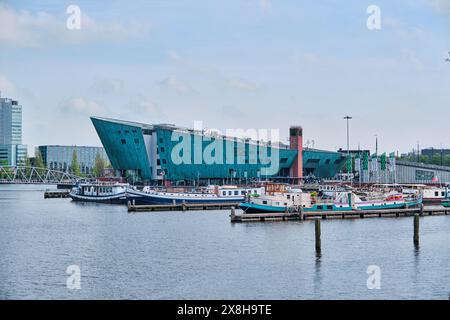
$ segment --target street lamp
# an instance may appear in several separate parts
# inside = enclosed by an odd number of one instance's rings
[[[348,115],[343,118],[346,120],[347,126],[347,162],[348,164],[350,160],[350,156],[349,139],[349,120],[353,118],[352,117]],[[351,168],[351,165],[347,165],[347,168],[348,178],[350,177],[350,173],[348,169]]]

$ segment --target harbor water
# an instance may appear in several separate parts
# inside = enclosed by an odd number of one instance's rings
[[[450,216],[424,217],[420,219],[420,246],[413,245],[413,218],[384,218],[322,221],[322,248],[320,256],[314,251],[314,221],[266,222],[231,224],[228,211],[153,212],[128,214],[126,206],[76,203],[68,199],[43,199],[44,186],[0,185],[0,299],[447,299],[450,295]],[[80,271],[79,289],[74,289],[67,285],[69,266],[78,266]],[[378,289],[369,289],[368,280],[373,275],[368,273],[369,266],[376,266],[380,272]]]

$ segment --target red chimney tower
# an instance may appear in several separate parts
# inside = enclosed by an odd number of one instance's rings
[[[291,177],[296,178],[299,180],[303,177],[303,145],[302,126],[290,126],[290,148],[298,151],[298,154],[291,168]]]

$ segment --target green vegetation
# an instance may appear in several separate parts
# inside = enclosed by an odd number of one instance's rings
[[[44,164],[43,159],[41,153],[38,149],[36,149],[35,154],[34,167],[39,169],[36,169],[36,170],[40,175],[43,174],[44,170],[43,170],[39,168],[44,168]]]
[[[39,168],[44,168],[44,165],[42,156],[40,151],[36,149],[35,154],[35,156],[34,167]]]
[[[76,150],[73,151],[71,166],[71,172],[73,175],[80,176],[80,168],[78,162]]]
[[[93,171],[95,177],[99,177],[103,175],[103,172],[106,166],[106,164],[105,160],[101,157],[99,153],[96,154],[95,162],[94,166]]]
[[[421,163],[428,164],[441,165],[441,156],[439,152],[432,157],[424,155],[419,156],[419,162]],[[411,154],[407,156],[405,156],[400,158],[400,160],[411,162],[417,162],[417,155],[413,155]],[[450,166],[450,155],[446,155],[442,157],[442,165],[445,166]]]

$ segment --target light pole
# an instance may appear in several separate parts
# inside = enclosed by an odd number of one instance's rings
[[[350,158],[349,138],[349,120],[353,118],[352,117],[347,115],[343,118],[346,120],[347,128],[347,162],[351,161]],[[351,169],[351,165],[347,165],[347,171],[350,167]],[[350,172],[347,172],[349,175],[350,178]]]

